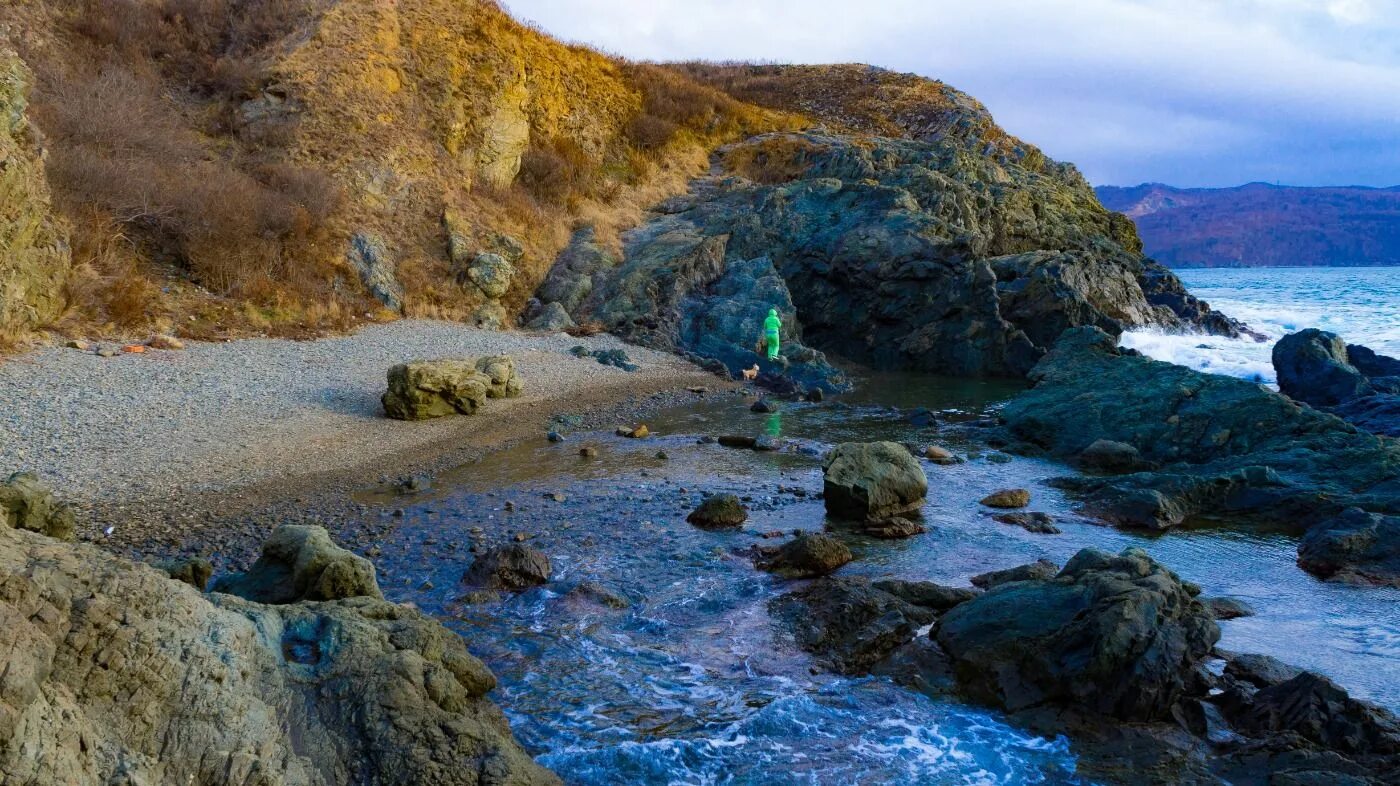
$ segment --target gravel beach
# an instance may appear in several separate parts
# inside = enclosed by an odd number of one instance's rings
[[[44,349],[0,363],[0,473],[31,469],[81,510],[85,537],[114,524],[128,540],[147,528],[169,529],[172,516],[189,520],[189,527],[234,511],[233,499],[251,507],[333,485],[369,484],[386,473],[421,470],[451,454],[492,447],[545,430],[553,413],[614,414],[621,417],[641,400],[695,386],[724,387],[727,383],[676,357],[628,345],[606,334],[589,338],[480,330],[453,323],[409,320],[369,327],[354,335],[303,342],[258,339],[221,343],[191,343],[187,349],[105,358],[72,349]],[[512,356],[526,388],[521,399],[493,400],[477,415],[411,423],[385,419],[379,401],[388,367],[407,360],[503,354]],[[580,343],[593,350],[623,348],[641,369],[631,373],[567,352]]]

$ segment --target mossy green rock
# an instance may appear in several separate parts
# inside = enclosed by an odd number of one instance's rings
[[[424,420],[454,414],[472,415],[490,398],[516,397],[522,392],[522,384],[515,371],[513,361],[507,356],[490,356],[475,360],[453,359],[411,362],[394,366],[388,371],[388,389],[381,399],[386,415],[399,420]]]

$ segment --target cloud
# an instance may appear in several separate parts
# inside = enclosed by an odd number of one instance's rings
[[[1380,185],[1400,182],[1394,151],[1400,143],[1400,0],[983,0],[974,4],[959,0],[686,0],[513,0],[511,10],[556,35],[640,59],[730,59],[793,62],[864,62],[939,78],[981,99],[1005,127],[1056,157],[1075,162],[1095,182],[1162,180],[1184,185],[1226,185],[1260,178],[1306,184],[1357,182]]]

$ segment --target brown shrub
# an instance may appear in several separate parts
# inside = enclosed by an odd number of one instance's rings
[[[557,137],[546,147],[531,147],[522,157],[517,183],[539,202],[555,205],[565,204],[573,197],[586,196],[590,193],[594,178],[595,165],[584,150],[574,141],[566,137]]]
[[[665,146],[674,136],[678,129],[677,124],[654,115],[643,113],[632,120],[627,127],[627,134],[630,141],[636,148],[646,151],[655,151]]]

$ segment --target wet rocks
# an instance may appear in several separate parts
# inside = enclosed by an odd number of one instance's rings
[[[0,528],[13,528],[31,531],[61,540],[74,540],[75,516],[68,504],[57,499],[50,489],[42,483],[34,473],[18,472],[9,476],[0,486]]]
[[[738,497],[732,494],[716,494],[704,499],[700,505],[688,515],[686,520],[695,526],[706,529],[740,528],[747,519],[747,511]]]
[[[210,591],[232,595],[263,604],[287,604],[305,600],[322,601],[356,597],[382,598],[373,564],[366,559],[334,544],[323,527],[302,525],[285,525],[278,528],[263,545],[260,557],[247,572],[224,575],[214,582]]]
[[[1244,702],[1237,696],[1227,696],[1223,701],[1227,709],[1227,716],[1240,730],[1259,736],[1282,732],[1292,733],[1325,748],[1348,753],[1400,753],[1400,722],[1390,713],[1350,697],[1347,692],[1325,677],[1309,672],[1302,672],[1288,680],[1261,688]]]
[[[775,599],[769,603],[770,613],[790,630],[800,648],[815,655],[824,665],[841,674],[864,674],[898,648],[912,640],[918,630],[934,620],[936,613],[874,587],[864,578],[826,578],[814,582],[803,588]]]
[[[1281,391],[1292,398],[1329,411],[1369,431],[1400,438],[1400,360],[1379,355],[1364,347],[1347,345],[1335,334],[1315,329],[1309,329],[1283,337],[1273,348],[1273,361]],[[1351,362],[1354,354],[1358,365]]]
[[[133,564],[88,545],[63,543],[28,532],[0,528],[0,650],[6,653],[4,688],[0,688],[0,771],[29,783],[70,784],[200,783],[209,786],[243,786],[247,784],[430,783],[446,786],[479,786],[484,783],[558,784],[556,777],[534,763],[513,738],[503,715],[485,696],[496,684],[488,668],[468,652],[466,639],[418,611],[370,597],[272,606],[227,595],[204,595],[146,566]]]
[[[1046,704],[1068,704],[1120,718],[1141,720],[1167,717],[1173,704],[1192,683],[1195,665],[1209,653],[1221,634],[1208,610],[1188,592],[1180,579],[1136,548],[1116,555],[1085,548],[1054,577],[994,584],[986,593],[953,608],[941,617],[933,636],[952,659],[960,685],[976,698],[1013,711]]]
[[[1256,612],[1246,603],[1238,599],[1227,597],[1216,597],[1214,598],[1201,598],[1201,602],[1208,608],[1216,619],[1223,621],[1253,616]]]
[[[765,397],[758,400],[749,407],[751,412],[763,414],[770,414],[779,412],[781,408],[779,404]]]
[[[844,543],[828,535],[817,533],[805,533],[781,546],[759,563],[761,569],[788,579],[812,578],[829,575],[855,558]]]
[[[722,435],[717,439],[717,443],[724,447],[746,449],[754,449],[756,445],[756,438],[751,436],[735,435]]]
[[[992,518],[996,521],[1005,524],[1019,527],[1029,532],[1040,534],[1060,534],[1061,530],[1054,524],[1054,518],[1048,514],[1041,512],[1014,512],[994,515]]]
[[[522,590],[547,583],[552,573],[552,566],[548,557],[538,549],[518,543],[491,549],[482,554],[478,555],[463,577],[463,582],[469,585],[489,589]]]
[[[874,587],[894,595],[912,604],[939,612],[943,612],[980,595],[977,589],[950,587],[927,581],[910,581],[891,579],[874,582]]]
[[[933,463],[942,466],[956,465],[959,462],[952,452],[940,446],[928,446],[923,452],[924,457]]]
[[[1326,579],[1400,587],[1400,516],[1369,513],[1359,508],[1350,508],[1339,515],[1314,526],[1305,534],[1298,547],[1298,563],[1304,570]]]
[[[643,439],[649,436],[651,432],[646,424],[641,424],[631,427],[619,427],[615,432],[617,436],[633,439]]]
[[[874,442],[870,443],[844,443],[837,446],[825,457],[823,464],[825,504],[828,514],[838,518],[861,520],[886,518],[920,510],[927,492],[927,479],[918,463],[903,446],[893,442]]]
[[[474,414],[489,398],[516,397],[522,392],[522,385],[510,357],[501,355],[471,360],[448,360],[416,361],[392,367],[388,373],[388,388],[381,401],[388,417],[403,420],[422,420],[458,413],[466,415]]]
[[[1026,507],[1030,502],[1031,496],[1029,491],[1025,489],[1002,489],[994,492],[983,498],[979,503],[987,507],[1008,509]]]
[[[1060,570],[1060,566],[1048,560],[1040,559],[1035,562],[1001,570],[980,574],[971,578],[970,582],[976,587],[983,589],[989,589],[1006,583],[1024,581],[1039,581],[1053,578]]]
[[[888,518],[868,519],[855,523],[855,529],[862,534],[873,538],[890,540],[910,537],[926,532],[925,527],[919,522],[907,517],[897,516]]]
[[[1092,443],[1078,455],[1078,465],[1087,471],[1108,474],[1117,474],[1133,472],[1149,468],[1149,463],[1143,460],[1138,449],[1127,443],[1104,439],[1100,439]]]
[[[1352,506],[1379,513],[1400,514],[1400,443],[1360,431],[1337,418],[1299,404],[1260,385],[1234,378],[1207,374],[1121,351],[1111,337],[1091,327],[1068,330],[1030,375],[1036,386],[1007,403],[1001,412],[1010,441],[1022,440],[1059,457],[1075,458],[1100,439],[1129,444],[1161,469],[1116,476],[1057,480],[1056,484],[1085,498],[1087,512],[1121,525],[1166,528],[1191,518],[1225,518],[1303,528]]]

